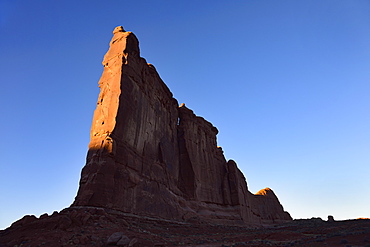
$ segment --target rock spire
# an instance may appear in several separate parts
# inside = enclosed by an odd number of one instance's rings
[[[147,63],[140,55],[138,38],[131,32],[127,32],[121,27],[116,27],[113,32],[113,37],[110,43],[110,47],[103,60],[104,70],[99,82],[100,92],[92,124],[89,148],[86,164],[82,171],[79,190],[72,206],[90,206],[110,208],[133,214],[182,221],[192,220],[222,223],[243,224],[260,224],[286,221],[291,219],[290,215],[284,211],[273,191],[268,188],[254,195],[248,191],[246,180],[234,161],[226,161],[221,148],[217,147],[216,138],[218,131],[212,124],[201,117],[195,115],[192,110],[183,105],[179,106],[177,101],[159,76],[154,66]]]

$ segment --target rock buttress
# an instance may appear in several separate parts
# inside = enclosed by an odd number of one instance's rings
[[[165,84],[161,80],[153,66],[147,64],[145,59],[141,58],[137,39],[133,33],[116,28],[110,44],[110,48],[103,60],[104,70],[99,82],[100,92],[92,124],[87,162],[82,171],[79,190],[73,206],[80,206],[85,205],[106,207],[139,214],[154,215],[167,218],[178,218],[176,199],[176,190],[178,167],[177,132],[178,110],[178,104]]]
[[[284,211],[283,208],[274,192],[270,188],[266,188],[259,191],[253,195],[250,194],[252,205],[252,213],[259,216],[260,222],[264,224],[277,223],[281,223],[292,219],[289,213]]]
[[[270,196],[253,195],[248,190],[245,178],[234,161],[226,161],[221,148],[217,147],[216,136],[218,131],[211,123],[196,115],[184,105],[178,107],[178,103],[153,66],[146,63],[145,59],[140,57],[139,42],[133,33],[124,31],[122,27],[117,27],[110,43],[110,48],[103,59],[104,71],[99,82],[100,92],[91,128],[89,149],[86,164],[82,171],[79,190],[72,206],[93,206],[110,208],[139,215],[146,215],[175,220],[204,220],[210,222],[238,224],[250,223],[255,224],[272,223],[276,220],[290,220],[274,194]]]

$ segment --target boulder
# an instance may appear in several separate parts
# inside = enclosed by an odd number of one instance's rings
[[[111,234],[107,241],[107,244],[110,245],[117,245],[118,242],[124,237],[126,240],[127,236],[125,236],[123,232],[116,232],[112,234]]]
[[[125,246],[129,245],[130,241],[130,240],[127,236],[123,235],[116,244],[118,246]]]

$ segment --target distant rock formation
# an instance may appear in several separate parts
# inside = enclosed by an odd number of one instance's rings
[[[333,216],[331,215],[329,215],[328,218],[328,220],[326,221],[330,222],[334,222],[335,221]]]
[[[260,224],[287,221],[292,219],[288,213],[284,211],[273,191],[269,189],[262,190],[255,195],[249,192],[243,175],[234,161],[226,161],[221,148],[217,147],[216,138],[218,131],[213,125],[201,117],[197,116],[183,104],[179,107],[178,103],[153,66],[140,57],[139,42],[133,33],[124,31],[123,27],[117,27],[114,31],[109,50],[103,59],[104,71],[99,82],[100,92],[93,120],[87,162],[82,171],[79,190],[72,206],[89,206],[109,208],[138,215],[185,221],[191,221],[242,224]]]

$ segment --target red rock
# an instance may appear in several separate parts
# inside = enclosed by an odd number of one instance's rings
[[[126,240],[127,236],[125,236],[123,232],[116,232],[114,233],[108,238],[107,243],[109,245],[116,245],[122,238],[123,236]]]
[[[107,215],[116,219],[114,222],[106,219],[100,219],[102,210],[92,207],[76,207],[66,209],[58,214],[54,214],[44,219],[35,219],[27,224],[10,227],[4,230],[0,230],[0,246],[8,247],[19,246],[68,246],[72,245],[85,246],[107,246],[108,237],[117,232],[121,232],[123,236],[132,239],[128,246],[152,246],[156,245],[169,246],[176,246],[180,245],[193,246],[272,246],[276,245],[283,246],[338,246],[341,240],[346,239],[353,246],[366,246],[370,239],[370,221],[366,219],[328,222],[316,218],[305,220],[296,220],[277,225],[254,227],[247,225],[208,224],[207,222],[182,222],[142,216],[124,213],[116,210],[104,209]],[[78,215],[82,218],[86,214],[90,215],[91,220],[87,224],[79,226],[72,224],[67,229],[61,228],[59,224],[63,219]],[[129,228],[122,224],[122,219],[130,223]]]
[[[97,108],[94,113],[86,164],[82,171],[78,193],[72,206],[49,216],[45,214],[38,218],[34,216],[26,216],[15,222],[7,229],[0,231],[0,246],[61,246],[75,244],[81,246],[107,246],[105,244],[139,246],[170,246],[182,242],[190,245],[232,243],[239,241],[245,243],[262,244],[254,239],[266,239],[274,235],[270,232],[266,233],[263,227],[255,231],[247,226],[286,222],[292,221],[290,215],[284,211],[273,191],[267,188],[254,195],[249,192],[244,175],[233,160],[226,161],[221,148],[217,146],[216,136],[218,131],[211,123],[196,115],[183,104],[179,107],[177,102],[152,65],[146,63],[145,59],[140,57],[139,42],[133,33],[124,31],[122,27],[116,27],[109,50],[103,59],[104,71],[99,82],[100,91]],[[308,239],[302,232],[294,232],[291,238],[286,237],[285,233],[280,231],[277,237],[295,240],[299,238]],[[367,221],[358,224],[368,225]],[[290,229],[288,224],[284,229]]]
[[[116,244],[118,246],[125,246],[129,245],[130,241],[130,240],[127,236],[123,235]]]
[[[127,246],[132,247],[138,247],[139,246],[139,242],[137,238],[133,238],[129,243],[129,245]]]
[[[37,220],[37,218],[33,215],[25,215],[24,217],[18,220],[11,224],[13,225],[10,226],[14,227],[23,226],[28,224]]]
[[[256,213],[260,214],[261,218],[261,222],[264,223],[268,224],[272,222],[275,223],[280,223],[291,219],[291,217],[288,213],[283,211],[283,208],[279,202],[274,192],[269,188],[265,188],[256,193],[253,197],[254,198],[253,202],[254,206],[252,210]]]
[[[95,206],[109,208],[139,215],[153,216],[166,219],[219,222],[226,222],[236,224],[251,223],[255,224],[270,223],[278,221],[291,220],[289,214],[285,213],[273,191],[266,191],[266,195],[249,193],[245,179],[234,161],[226,161],[221,148],[217,147],[216,136],[218,131],[211,123],[196,115],[184,105],[179,105],[152,65],[146,63],[145,59],[140,57],[139,42],[133,33],[124,31],[122,27],[117,27],[110,43],[110,48],[103,59],[104,70],[99,83],[100,93],[92,124],[87,162],[82,171],[79,191],[72,206]]]

